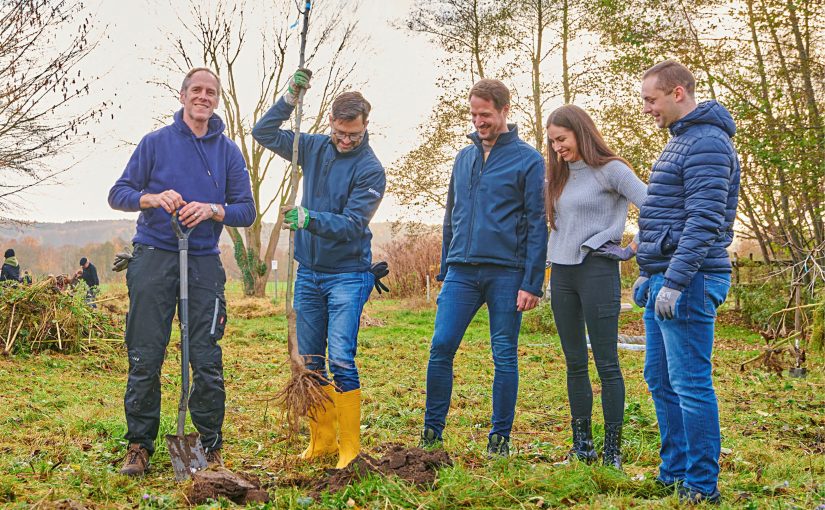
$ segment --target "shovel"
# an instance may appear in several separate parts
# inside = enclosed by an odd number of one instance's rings
[[[178,409],[177,430],[177,435],[167,434],[166,441],[175,475],[176,481],[182,481],[191,477],[193,473],[207,467],[206,455],[199,434],[195,432],[185,435],[184,428],[188,406],[189,386],[189,340],[188,317],[188,239],[192,229],[183,230],[177,218],[177,213],[173,213],[171,220],[172,228],[178,238],[179,256],[180,280],[179,313],[181,332],[181,368],[182,380],[181,395]]]

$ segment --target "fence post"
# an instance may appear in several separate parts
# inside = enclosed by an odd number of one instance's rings
[[[793,288],[795,303],[794,328],[799,335],[802,335],[802,326],[801,295],[802,285],[801,276],[797,275],[796,269],[792,270],[793,279]]]
[[[734,273],[734,283],[737,289],[734,291],[735,301],[735,311],[740,311],[740,292],[739,294],[740,286],[740,276],[739,257],[737,252],[734,252],[734,263],[733,267]]]
[[[430,277],[429,272],[426,276],[426,301],[429,302],[431,297],[430,292]]]

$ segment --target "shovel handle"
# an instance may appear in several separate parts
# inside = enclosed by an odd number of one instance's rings
[[[183,438],[186,415],[188,407],[189,383],[189,341],[188,286],[188,239],[193,228],[182,228],[176,210],[171,216],[171,226],[178,239],[180,280],[179,295],[179,314],[181,333],[181,394],[178,411],[177,430],[177,435]]]

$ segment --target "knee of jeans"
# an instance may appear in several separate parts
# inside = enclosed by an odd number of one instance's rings
[[[436,336],[433,338],[430,349],[430,361],[451,361],[453,360],[457,350],[454,342],[444,341]]]
[[[337,388],[341,391],[346,392],[356,389],[360,387],[359,377],[357,368],[353,362],[337,362],[330,360],[330,372]]]
[[[715,399],[715,395],[710,378],[690,377],[682,378],[671,378],[671,384],[675,393],[678,394],[681,400],[701,402],[707,401],[711,399]]]
[[[586,358],[584,360],[572,359],[566,359],[566,370],[568,377],[572,376],[574,377],[581,376],[588,377],[588,362]]]
[[[623,378],[618,360],[606,362],[602,361],[601,362],[597,361],[596,364],[597,371],[599,375],[600,380],[605,381],[613,381],[622,380]]]
[[[518,352],[516,346],[510,347],[511,346],[495,348],[495,345],[493,348],[493,359],[494,365],[497,370],[517,369],[518,365]]]
[[[645,365],[643,372],[643,376],[647,384],[649,390],[653,395],[662,389],[661,379],[661,375],[658,370],[655,370]]]

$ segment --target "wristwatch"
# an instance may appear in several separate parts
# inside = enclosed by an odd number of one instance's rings
[[[209,206],[211,210],[212,214],[212,218],[213,218],[218,215],[219,210],[217,204],[211,203]]]

